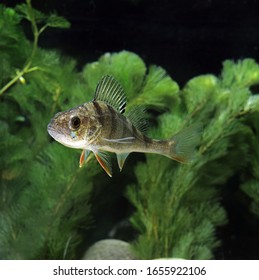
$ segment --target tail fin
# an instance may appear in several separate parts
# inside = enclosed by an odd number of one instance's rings
[[[194,156],[195,150],[195,149],[200,142],[201,138],[202,128],[202,124],[200,123],[196,123],[184,129],[172,137],[169,141],[170,149],[170,153],[169,157],[177,161],[182,163],[186,163],[192,160]]]

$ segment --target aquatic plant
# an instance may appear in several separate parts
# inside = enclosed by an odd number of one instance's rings
[[[88,247],[101,228],[91,229],[98,223],[97,219],[107,211],[105,207],[107,200],[115,202],[119,195],[126,195],[128,202],[134,206],[131,222],[138,234],[132,244],[135,253],[138,257],[146,259],[164,257],[172,257],[192,259],[209,259],[214,257],[215,248],[220,247],[220,240],[216,233],[216,229],[227,222],[226,212],[221,202],[230,178],[236,177],[236,187],[251,198],[251,208],[254,220],[258,223],[259,209],[258,137],[259,98],[254,85],[259,84],[259,67],[253,59],[246,59],[238,62],[228,61],[224,62],[221,76],[205,75],[192,79],[181,90],[177,84],[161,67],[153,66],[147,67],[138,55],[125,51],[113,54],[105,53],[98,61],[86,64],[81,72],[77,71],[75,61],[54,51],[43,49],[38,46],[40,34],[48,27],[68,27],[69,23],[64,19],[55,15],[45,15],[33,8],[29,0],[25,3],[13,9],[0,5],[0,63],[1,67],[0,86],[0,259],[79,259],[83,253],[79,248]],[[203,140],[191,165],[182,165],[158,155],[146,155],[142,157],[132,153],[121,174],[115,170],[115,176],[111,179],[106,176],[96,162],[90,158],[83,168],[78,167],[80,151],[69,149],[51,140],[45,128],[55,113],[78,105],[91,99],[97,83],[102,76],[108,74],[114,76],[123,86],[127,95],[129,108],[138,104],[147,105],[151,126],[150,135],[159,138],[168,138],[185,126],[198,121],[204,123]],[[29,41],[24,34],[20,24],[22,20],[30,20],[34,42]],[[106,221],[111,227],[113,221]]]
[[[178,130],[185,125],[186,121],[201,120],[204,124],[203,140],[197,155],[190,165],[180,165],[148,154],[146,163],[139,163],[136,168],[137,184],[128,188],[128,193],[137,210],[132,219],[133,223],[141,233],[135,245],[136,250],[143,258],[170,257],[180,258],[207,259],[213,258],[213,251],[220,243],[215,234],[215,228],[227,222],[226,214],[220,203],[220,198],[224,193],[228,180],[235,175],[242,181],[252,170],[252,177],[241,187],[255,200],[252,204],[255,213],[258,209],[256,194],[258,191],[258,170],[257,166],[258,158],[255,151],[255,143],[258,143],[258,95],[252,94],[249,88],[259,82],[259,67],[251,58],[237,63],[230,61],[225,61],[221,77],[206,75],[195,78],[188,82],[179,95],[181,100],[180,105],[170,112],[162,115],[159,119],[159,124],[153,134],[168,136],[172,133],[172,129]]]

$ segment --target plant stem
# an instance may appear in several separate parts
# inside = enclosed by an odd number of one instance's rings
[[[8,89],[13,85],[25,74],[33,71],[38,70],[38,67],[34,67],[30,68],[31,65],[34,57],[36,53],[38,45],[39,35],[46,29],[47,25],[43,26],[39,31],[36,23],[31,4],[31,0],[26,0],[26,1],[28,8],[29,19],[31,23],[32,30],[34,37],[32,49],[30,57],[27,60],[22,70],[17,72],[16,76],[5,85],[0,91],[0,96]]]

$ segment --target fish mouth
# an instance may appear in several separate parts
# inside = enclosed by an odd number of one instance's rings
[[[67,141],[66,137],[65,137],[63,132],[61,130],[57,130],[57,129],[50,125],[48,125],[47,129],[48,133],[53,139],[62,144],[66,146],[69,146],[69,143],[66,143]]]
[[[59,139],[62,134],[63,133],[51,124],[53,123],[49,123],[47,127],[47,130],[50,136],[56,140]]]
[[[80,148],[80,149],[86,146],[86,141],[84,140],[75,140],[71,138],[69,131],[59,127],[54,124],[56,123],[50,122],[47,127],[48,134],[54,139],[58,142],[65,146],[72,148]]]
[[[64,131],[64,130],[57,128],[54,124],[54,127],[52,123],[49,123],[47,127],[48,134],[55,140],[60,143],[64,145],[65,146],[73,148],[77,148],[78,147],[74,147],[74,145],[69,137],[67,137],[65,132]]]
[[[51,124],[50,122],[47,127],[47,130],[51,137],[52,136],[53,138],[53,132],[54,134],[55,130]]]

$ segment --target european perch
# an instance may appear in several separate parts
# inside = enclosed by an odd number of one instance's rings
[[[122,170],[125,160],[131,152],[139,152],[160,154],[182,163],[186,163],[192,159],[196,146],[199,144],[201,136],[201,124],[198,123],[184,129],[168,140],[162,140],[152,139],[145,135],[147,124],[144,120],[144,112],[142,106],[137,106],[128,112],[125,112],[126,108],[126,97],[123,89],[117,80],[110,76],[106,75],[98,83],[93,100],[66,111],[57,113],[48,125],[47,131],[55,140],[68,147],[82,149],[79,165],[81,167],[91,151],[93,152],[96,158],[102,167],[111,178],[112,174],[112,167],[108,156],[106,152],[111,152],[116,153],[119,167]]]

